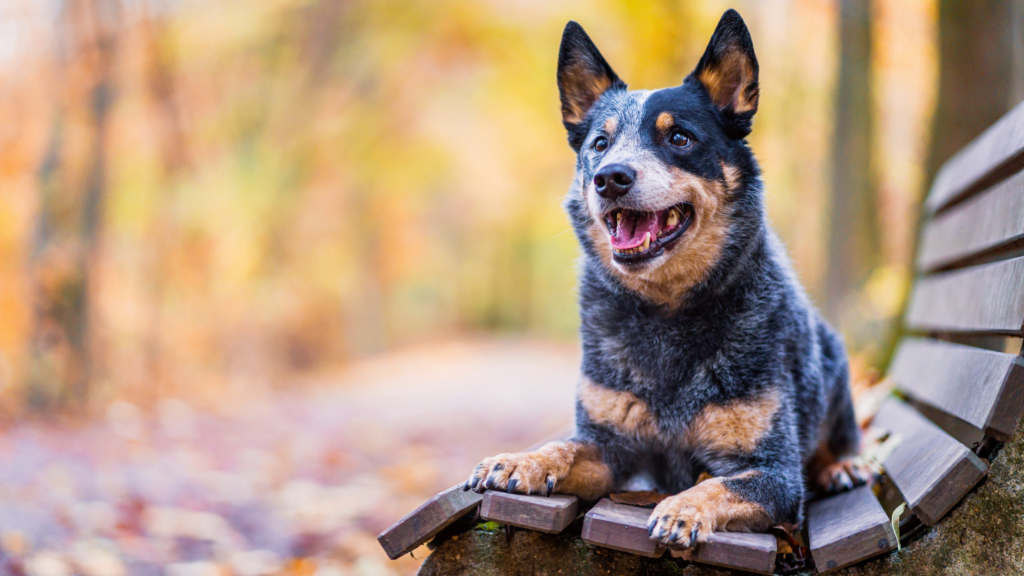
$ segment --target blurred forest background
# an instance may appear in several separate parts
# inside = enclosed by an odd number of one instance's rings
[[[555,69],[560,30],[570,18],[584,25],[617,72],[635,89],[677,85],[696,63],[723,9],[736,6],[750,26],[761,68],[762,98],[750,141],[763,166],[769,213],[814,301],[847,337],[860,374],[883,365],[910,278],[918,208],[931,175],[943,160],[1024,97],[1024,2],[931,0],[548,1],[538,0],[5,0],[0,6],[0,427],[0,451],[25,469],[0,475],[0,502],[35,497],[21,490],[42,476],[74,486],[67,464],[113,433],[108,457],[158,462],[163,439],[186,451],[176,465],[203,471],[200,493],[228,477],[202,434],[204,415],[255,402],[260,408],[228,425],[230,439],[279,434],[236,464],[246,471],[284,440],[300,445],[264,480],[285,508],[325,496],[308,485],[286,481],[305,468],[293,463],[313,445],[324,485],[351,486],[389,477],[392,507],[364,513],[347,506],[341,522],[266,541],[269,558],[300,559],[323,552],[309,534],[344,533],[351,547],[331,570],[382,573],[416,564],[358,563],[381,552],[354,535],[374,534],[497,445],[510,450],[557,426],[571,409],[577,316],[574,289],[578,248],[560,204],[575,162],[560,122]],[[95,489],[91,528],[61,521],[57,549],[85,533],[121,543],[124,535],[160,532],[130,521],[148,498],[183,507],[179,492],[148,493],[144,488]],[[470,390],[503,399],[508,417],[497,424],[474,420],[472,403],[431,413],[431,390],[408,384],[419,377],[456,397]],[[24,558],[49,524],[43,519],[0,542],[9,558]],[[141,566],[221,554],[186,554],[174,549],[111,553]],[[355,421],[376,411],[397,426],[419,416],[423,426],[403,435],[379,426],[354,435]],[[496,439],[469,449],[464,429],[491,425]],[[559,412],[539,412],[530,395],[565,395]],[[282,417],[286,397],[311,390],[303,407]],[[452,435],[442,437],[423,412],[445,416]],[[80,550],[71,562],[79,572],[99,561]],[[239,559],[234,572],[270,561],[266,555]],[[446,441],[449,460],[429,460]],[[495,394],[487,383],[507,381],[507,391]],[[98,415],[106,432],[89,432]],[[411,469],[425,478],[409,485]]]

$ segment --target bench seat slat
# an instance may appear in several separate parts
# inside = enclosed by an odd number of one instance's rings
[[[980,481],[987,472],[987,463],[905,403],[893,397],[884,402],[873,420],[874,425],[900,435],[902,440],[883,463],[886,473],[900,491],[914,513],[927,525],[934,525]]]
[[[464,491],[461,483],[438,494],[382,532],[377,538],[390,559],[396,559],[412,551],[435,536],[446,527],[461,517],[475,509],[481,502],[482,496],[472,491]]]
[[[924,206],[929,213],[933,213],[969,194],[980,186],[990,185],[1010,174],[1018,171],[1024,163],[1024,102],[1015,107],[973,141],[952,157],[942,166],[936,176]]]
[[[869,486],[863,486],[811,503],[808,508],[807,519],[811,553],[818,570],[823,573],[841,568],[896,548],[897,540],[889,519]]]
[[[934,340],[915,338],[907,338],[901,343],[889,372],[890,376],[902,390],[915,399],[959,418],[998,440],[1005,440],[1013,434],[1024,411],[1024,360],[1017,356]]]
[[[777,550],[777,538],[770,534],[731,532],[714,532],[709,536],[707,541],[697,546],[694,561],[721,567],[764,574],[774,573]]]
[[[580,500],[575,496],[555,494],[549,497],[532,495],[522,495],[493,491],[485,491],[481,505],[480,517],[485,519],[548,533],[559,533],[569,525],[576,517]]]
[[[919,280],[912,291],[906,319],[907,326],[913,330],[936,332],[959,332],[997,334],[1016,336],[1024,335],[1024,257],[1012,259],[926,277]]]
[[[1020,172],[955,208],[936,216],[924,225],[921,240],[921,247],[917,262],[919,269],[929,271],[964,261],[972,256],[998,249],[1014,248],[1024,242],[1024,172]]]
[[[604,498],[586,514],[581,539],[591,544],[650,557],[660,557],[665,550],[648,537],[647,524],[652,510],[613,502]],[[691,557],[694,561],[717,566],[769,575],[774,571],[777,548],[776,538],[769,534],[714,532],[705,543],[697,546]]]
[[[591,544],[648,557],[656,558],[661,556],[666,550],[648,536],[647,525],[652,509],[616,503],[607,498],[600,501],[586,514],[581,536],[584,541]]]

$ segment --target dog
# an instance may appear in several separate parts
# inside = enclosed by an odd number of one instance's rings
[[[628,90],[578,23],[568,22],[561,41],[557,75],[562,117],[570,145],[577,154],[576,174],[564,204],[582,249],[579,296],[583,356],[576,405],[576,431],[572,439],[550,443],[533,452],[501,454],[481,461],[463,488],[526,494],[572,494],[591,501],[628,486],[635,478],[646,478],[659,491],[670,495],[655,506],[647,528],[652,540],[683,550],[704,541],[713,531],[763,531],[778,524],[793,529],[801,524],[806,495],[851,488],[870,480],[870,470],[857,458],[861,437],[854,415],[844,343],[813,307],[796,278],[783,246],[766,221],[760,168],[746,141],[759,101],[758,67],[749,30],[736,10],[724,13],[701,59],[680,86],[652,91]]]

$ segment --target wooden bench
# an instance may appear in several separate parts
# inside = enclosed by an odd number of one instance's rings
[[[904,320],[905,337],[899,345],[888,373],[898,393],[883,402],[872,424],[888,433],[894,447],[883,459],[886,478],[910,508],[902,523],[937,524],[988,472],[988,456],[996,445],[1014,435],[1024,409],[1024,362],[1019,341],[1000,337],[1024,337],[1024,106],[1019,105],[940,168],[924,206],[925,215],[915,267],[917,273]],[[806,523],[810,551],[819,572],[829,572],[895,549],[898,541],[890,519],[871,489],[864,487],[822,499],[808,505]],[[454,488],[439,495],[381,534],[378,540],[394,559],[436,535],[443,527],[480,506],[481,497]],[[665,552],[646,537],[647,509],[617,504],[605,498],[585,513],[581,537],[591,544],[653,557]],[[560,532],[576,519],[581,503],[574,497],[513,496],[486,492],[480,517],[546,532]],[[691,559],[713,565],[767,574],[775,568],[776,542],[772,535],[715,533],[711,541],[698,547]],[[997,344],[1013,343],[1012,353]]]

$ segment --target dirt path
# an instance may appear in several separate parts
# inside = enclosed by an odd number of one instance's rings
[[[510,340],[439,344],[389,354],[360,363],[341,375],[297,390],[229,404],[216,411],[199,411],[180,400],[164,400],[151,415],[120,401],[109,406],[105,420],[74,429],[23,425],[0,437],[0,574],[116,576],[127,574],[199,576],[295,574],[323,576],[413,574],[420,562],[408,557],[391,563],[376,543],[376,534],[434,493],[463,479],[482,456],[519,449],[571,423],[578,354],[574,346]]]

